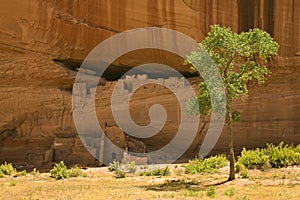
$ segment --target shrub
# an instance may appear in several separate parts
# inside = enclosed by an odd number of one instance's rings
[[[111,162],[113,163],[109,163],[108,170],[112,172],[113,171],[119,170],[120,168],[120,163],[116,161]]]
[[[122,170],[118,169],[114,171],[115,177],[116,178],[125,178],[126,177],[126,173]]]
[[[148,169],[150,167],[148,165],[144,165],[143,164],[142,169]]]
[[[207,189],[206,193],[208,197],[213,198],[216,196],[216,191],[215,187],[211,186]]]
[[[27,175],[27,171],[25,170],[22,171],[14,173],[13,177],[14,175],[14,177],[25,176]]]
[[[76,165],[77,166],[73,167],[69,170],[69,177],[75,177],[84,176],[84,174],[80,168]]]
[[[298,144],[294,149],[295,152],[300,153],[300,144]]]
[[[70,168],[72,169],[67,169],[67,168],[63,161],[58,162],[60,163],[55,164],[55,166],[50,170],[51,176],[52,177],[56,178],[57,180],[62,179],[74,177],[85,176],[85,175],[80,168],[76,165],[77,166]],[[38,172],[35,168],[32,173],[31,171],[32,175],[39,174],[39,170]]]
[[[1,170],[0,172],[0,178],[6,177],[5,176],[5,175]]]
[[[128,172],[131,173],[135,173],[137,169],[135,162],[134,161],[132,162],[127,163],[125,167]]]
[[[0,174],[2,174],[2,176],[7,175],[12,175],[16,173],[17,172],[15,168],[13,167],[12,163],[8,163],[6,162],[0,166]]]
[[[170,171],[168,166],[164,167],[166,168],[160,168],[152,170],[145,171],[140,173],[140,176],[168,176],[170,175]]]
[[[10,182],[10,185],[8,186],[12,187],[16,186],[16,182]]]
[[[236,170],[240,170],[239,168],[243,166],[244,166],[249,169],[256,168],[264,170],[271,168],[271,167],[276,168],[285,167],[295,165],[300,165],[300,145],[297,146],[297,147],[286,145],[282,142],[277,146],[276,146],[272,144],[267,144],[267,148],[260,149],[258,148],[254,150],[247,150],[244,148],[241,153],[241,156],[238,157],[238,162],[236,166]]]
[[[238,173],[242,171],[242,170],[246,168],[242,163],[238,162],[237,162],[235,166],[235,170],[237,174]]]
[[[201,191],[190,190],[186,189],[185,192],[184,196],[189,197],[203,197],[203,192]]]
[[[51,176],[52,177],[56,178],[57,180],[62,179],[68,178],[69,176],[69,171],[63,161],[61,161],[53,167],[54,168],[50,170]]]
[[[34,168],[31,173],[31,175],[39,175],[40,174],[39,170],[38,170],[35,168]]]
[[[246,179],[249,178],[248,171],[247,169],[243,169],[241,172],[241,174],[242,178]]]
[[[216,155],[218,156],[214,156],[204,159],[198,159],[190,160],[188,164],[183,165],[184,169],[185,167],[185,172],[188,173],[194,174],[204,172],[215,172],[220,168],[226,166],[228,161],[225,155]]]
[[[232,188],[228,188],[228,189],[224,191],[224,195],[226,196],[233,197],[236,193],[236,191],[234,187],[230,187]]]
[[[258,148],[254,150],[246,150],[244,147],[241,153],[241,156],[238,157],[238,163],[239,165],[243,165],[247,168],[252,169],[256,168],[260,169],[265,167],[265,166],[269,165],[269,160],[268,156],[265,155],[263,151]]]
[[[269,158],[271,166],[275,168],[288,167],[286,166],[299,165],[300,163],[300,154],[298,151],[299,145],[295,148],[292,144],[291,146],[287,145],[283,145],[285,144],[282,142],[277,146],[276,146],[272,144],[267,144],[267,148],[265,150],[265,154],[270,157]]]

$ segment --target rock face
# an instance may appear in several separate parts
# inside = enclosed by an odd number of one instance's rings
[[[300,1],[259,0],[252,1],[242,0],[226,0],[222,1],[212,0],[143,0],[139,1],[129,0],[120,1],[114,0],[90,0],[86,1],[50,0],[3,0],[0,9],[0,146],[0,163],[7,161],[19,165],[40,167],[50,162],[65,159],[69,164],[78,163],[89,165],[97,165],[96,161],[85,149],[77,134],[73,121],[71,99],[73,84],[76,74],[76,69],[91,50],[102,41],[117,33],[134,28],[150,26],[169,28],[186,34],[200,42],[209,30],[209,26],[216,23],[229,27],[238,32],[258,27],[268,31],[281,46],[280,56],[272,60],[270,67],[273,74],[262,88],[251,84],[249,96],[235,102],[235,107],[243,112],[242,121],[234,125],[236,151],[244,146],[249,147],[263,146],[267,141],[276,143],[282,140],[289,143],[299,143],[300,118],[298,116],[300,108],[299,94],[300,66]],[[147,106],[157,102],[165,105],[173,122],[167,125],[158,136],[143,140],[148,150],[160,148],[170,139],[178,127],[178,117],[176,99],[168,90],[159,87],[153,88],[149,87],[137,92],[132,101],[132,118],[141,124],[147,124]],[[120,74],[132,67],[140,64],[154,61],[170,65],[184,73],[188,72],[181,64],[183,59],[174,58],[164,52],[150,50],[146,52],[133,52],[116,60],[106,74],[106,79],[113,80],[120,78]],[[114,82],[106,82],[104,78],[97,89],[96,108],[99,122],[103,126],[106,121],[111,126],[116,126],[109,109],[111,92],[115,84]],[[212,153],[227,150],[225,131]],[[191,158],[199,142],[195,141],[187,154],[182,159]],[[189,79],[194,84],[197,80]]]

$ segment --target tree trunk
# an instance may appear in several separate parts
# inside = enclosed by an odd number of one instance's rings
[[[194,155],[195,153],[195,157],[198,158],[202,158],[201,155],[199,156],[201,146],[204,140],[206,133],[205,135],[205,131],[207,127],[208,122],[207,119],[205,119],[203,124],[199,132],[198,132],[196,137],[198,138],[196,139],[199,143],[200,144],[196,144],[195,147],[192,152],[193,152]]]
[[[232,123],[231,114],[230,115],[231,110],[231,103],[229,102],[227,102],[226,120],[227,134],[228,132],[229,140],[229,153],[230,171],[228,181],[234,180],[235,178],[235,159],[233,143]]]

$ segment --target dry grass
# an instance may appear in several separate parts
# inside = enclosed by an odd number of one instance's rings
[[[170,176],[166,177],[148,177],[132,175],[123,179],[117,179],[113,177],[113,173],[109,173],[106,168],[101,168],[89,170],[87,177],[80,177],[61,180],[56,180],[49,177],[49,174],[45,173],[38,175],[29,175],[15,178],[11,177],[0,178],[1,191],[0,194],[0,199],[82,199],[156,199],[212,199],[206,195],[207,188],[211,186],[215,187],[216,191],[216,195],[215,199],[234,199],[238,200],[249,199],[262,199],[266,200],[270,199],[300,199],[300,168],[296,167],[291,167],[284,169],[275,169],[265,172],[254,170],[249,171],[250,179],[243,179],[239,177],[235,181],[223,183],[227,177],[226,170],[222,169],[220,173],[208,174],[189,175],[183,174],[179,176],[174,173]],[[235,188],[234,195],[231,197],[224,195],[229,188]]]

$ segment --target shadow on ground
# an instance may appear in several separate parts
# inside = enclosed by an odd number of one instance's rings
[[[163,183],[158,184],[141,186],[141,188],[148,190],[157,191],[177,191],[186,189],[198,191],[199,190],[205,190],[210,187],[224,184],[228,182],[228,180],[224,180],[216,182],[210,183],[204,180],[203,181],[195,179],[182,180],[178,180],[174,179],[175,180],[165,180],[165,182]]]

